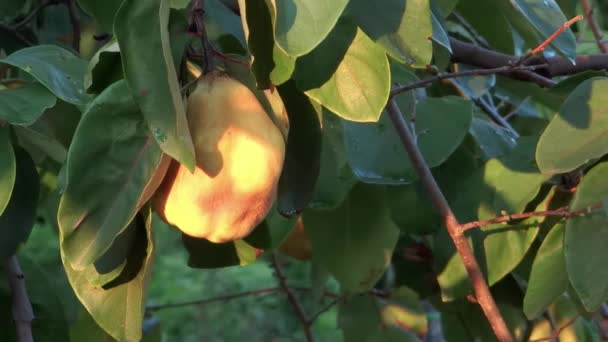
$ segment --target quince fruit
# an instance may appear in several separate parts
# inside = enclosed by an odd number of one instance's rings
[[[279,247],[279,251],[283,254],[291,257],[298,260],[306,261],[311,259],[312,252],[312,248],[311,243],[305,229],[302,217],[299,217],[294,228],[287,237],[281,244]]]
[[[153,199],[153,207],[160,217],[189,236],[206,239],[214,243],[221,243],[240,239],[248,235],[266,216],[276,198],[278,182],[282,170],[285,154],[285,139],[279,128],[275,125],[254,94],[248,87],[224,73],[214,71],[202,77],[187,102],[187,120],[195,149],[196,167],[193,173],[173,159],[166,176]]]

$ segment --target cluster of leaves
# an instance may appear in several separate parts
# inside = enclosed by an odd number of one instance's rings
[[[258,257],[256,250],[276,251],[301,217],[312,247],[313,292],[321,291],[329,276],[339,281],[342,296],[338,322],[346,340],[416,340],[427,332],[428,321],[419,299],[429,299],[442,314],[441,321],[448,340],[492,339],[492,331],[478,307],[465,299],[473,291],[465,269],[438,215],[430,203],[384,109],[394,86],[412,83],[425,76],[429,64],[437,70],[474,68],[467,64],[450,65],[450,36],[484,44],[504,53],[519,55],[538,45],[576,12],[575,1],[491,0],[375,1],[353,0],[237,1],[79,1],[82,11],[72,17],[62,4],[12,1],[0,5],[1,36],[0,151],[0,260],[15,254],[28,237],[36,215],[42,215],[58,227],[63,265],[75,294],[98,325],[117,341],[137,341],[142,338],[147,284],[155,256],[152,212],[147,203],[164,176],[166,155],[193,169],[193,143],[185,121],[186,62],[197,61],[227,70],[255,90],[275,88],[290,118],[286,157],[276,204],[266,220],[246,239],[221,245],[183,236],[191,268],[213,268],[252,264]],[[605,172],[608,79],[602,70],[562,78],[550,89],[496,75],[462,77],[399,94],[396,99],[424,157],[460,222],[469,222],[509,214],[568,206],[577,211],[602,202],[608,191]],[[550,335],[551,326],[597,310],[607,297],[608,277],[602,273],[608,217],[602,209],[566,220],[534,217],[471,230],[468,237],[505,320],[518,339]],[[578,48],[574,33],[569,29],[555,39],[545,53],[574,60]],[[598,335],[587,319],[579,318],[570,329],[581,338]],[[503,115],[514,111],[511,127],[503,127],[490,120],[481,108]],[[575,193],[564,187],[564,177],[583,176]],[[74,22],[82,33],[77,52],[68,37],[75,31]],[[370,290],[382,286],[391,293],[380,297]],[[0,302],[1,315],[9,314],[8,301]],[[242,71],[242,61],[252,61],[250,70]]]

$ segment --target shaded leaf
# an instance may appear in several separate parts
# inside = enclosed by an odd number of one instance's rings
[[[368,293],[344,300],[339,307],[338,324],[342,330],[346,341],[420,341],[413,332],[423,335],[426,331],[427,319],[416,294],[409,289],[403,287],[398,289],[388,299],[382,299]]]
[[[0,126],[0,156],[3,156],[0,159],[0,217],[1,217],[10,200],[14,188],[16,176],[16,169],[17,169],[14,150],[10,138],[10,129],[8,126],[4,127]]]
[[[197,238],[182,234],[182,241],[188,253],[188,266],[194,268],[199,268],[208,269],[228,267],[237,265],[244,266],[254,262],[257,258],[256,249],[243,240],[237,240],[230,242],[216,244],[202,238]]]
[[[313,198],[309,204],[309,208],[320,209],[333,209],[340,205],[351,189],[358,182],[347,161],[344,143],[343,127],[340,118],[325,109],[322,116],[322,147],[321,151],[319,176],[316,184]]]
[[[86,61],[76,56],[68,50],[55,45],[37,45],[19,50],[4,58],[0,59],[0,63],[8,64],[19,68],[31,75],[50,90],[54,94],[61,99],[67,102],[80,106],[86,105],[90,100],[89,96],[85,94],[84,90],[83,81],[87,66]]]
[[[99,93],[108,86],[124,77],[122,69],[120,50],[118,44],[115,40],[111,40],[98,50],[89,61],[87,71],[84,78],[84,86],[89,93]]]
[[[608,293],[608,270],[601,265],[606,256],[606,245],[608,241],[608,232],[605,228],[608,224],[608,216],[602,209],[582,216],[575,216],[567,219],[564,246],[568,276],[582,303],[588,311],[596,310],[599,305],[606,300]],[[608,191],[608,183],[605,176],[608,171],[608,164],[603,163],[596,166],[585,175],[578,187],[570,206],[570,210],[577,211],[596,204],[604,200]]]
[[[515,53],[515,48],[513,38],[513,30],[504,12],[497,1],[458,1],[456,9],[461,16],[488,42],[491,47],[499,51],[509,54]]]
[[[127,81],[156,141],[164,151],[192,171],[195,164],[193,143],[187,124],[185,107],[181,94],[170,46],[168,26],[170,8],[167,0],[144,1],[125,0],[116,15],[115,24],[115,33],[121,52],[123,68]]]
[[[298,217],[294,217],[288,218],[280,214],[276,206],[276,201],[275,203],[262,223],[261,223],[243,240],[252,246],[267,251],[271,251],[275,249],[283,242],[295,225]]]
[[[540,170],[544,173],[551,174],[568,172],[593,159],[598,158],[608,152],[608,109],[608,98],[604,95],[608,90],[608,78],[602,77],[594,77],[583,82],[571,93],[561,106],[559,114],[555,115],[541,136],[536,153],[536,157]],[[568,137],[568,144],[563,143],[564,137]]]
[[[54,106],[56,102],[56,97],[45,87],[36,81],[17,88],[0,90],[0,119],[14,125],[21,125],[26,126],[30,125],[34,122],[42,115],[45,110]]]
[[[121,232],[134,217],[143,194],[162,158],[162,151],[153,141],[127,85],[124,80],[115,83],[109,87],[92,102],[77,129],[67,157],[67,184],[59,205],[58,218],[63,243],[62,250],[73,269],[80,270],[92,263],[108,249],[117,234]],[[102,126],[104,134],[97,134]]]
[[[120,6],[123,2],[123,0],[112,0],[101,2],[94,0],[77,0],[82,9],[96,21],[106,33],[112,33],[113,29],[114,19],[118,10]]]
[[[433,29],[430,5],[430,0],[414,1],[391,0],[379,2],[363,0],[351,0],[345,14],[351,15],[364,32],[375,42],[384,48],[389,55],[401,63],[414,67],[423,68],[430,63],[432,55],[432,44],[429,38],[433,35]]]
[[[338,20],[345,8],[348,2],[347,0],[299,0],[281,1],[271,0],[275,10],[274,35],[278,46],[288,55],[296,57],[306,54],[316,47],[327,36]]]
[[[271,83],[270,78],[270,74],[274,67],[273,56],[274,41],[272,19],[266,1],[250,1],[241,3],[246,4],[245,8],[246,22],[248,29],[247,43],[249,50],[253,56],[252,69],[256,77],[258,87],[262,89],[268,88]]]
[[[18,251],[22,244],[26,242],[29,237],[36,218],[36,211],[38,202],[40,185],[39,176],[35,165],[28,153],[19,146],[14,146],[15,162],[16,166],[14,184],[10,198],[6,207],[0,216],[0,260],[5,260]]]
[[[278,187],[278,209],[280,213],[288,217],[298,214],[306,207],[312,198],[320,168],[321,144],[321,131],[318,112],[320,108],[312,103],[301,91],[297,89],[293,81],[289,81],[277,87],[279,93],[287,111],[289,118],[290,131],[287,141],[284,164]]]
[[[116,340],[121,341],[139,341],[142,336],[143,319],[146,294],[146,285],[148,281],[154,256],[154,241],[152,235],[151,219],[152,215],[149,209],[145,209],[145,213],[136,216],[136,236],[122,273],[111,282],[102,287],[90,284],[90,280],[98,278],[98,273],[92,263],[81,270],[72,269],[70,262],[66,257],[63,246],[61,256],[70,283],[80,301],[91,315],[97,324]]]
[[[523,303],[523,308],[526,315],[530,320],[538,318],[546,309],[553,302],[561,295],[566,292],[569,284],[564,253],[564,224],[559,224],[552,228],[545,238],[540,248],[536,254],[530,275]]]
[[[472,120],[469,132],[473,138],[474,138],[483,154],[484,159],[495,158],[508,153],[511,149],[515,147],[517,143],[516,138],[509,130],[500,126],[486,118],[474,116]]]
[[[399,231],[390,218],[386,202],[385,192],[383,188],[359,183],[353,188],[348,197],[340,206],[333,210],[307,210],[303,217],[306,224],[306,229],[312,245],[313,258],[319,261],[340,282],[342,291],[349,293],[363,292],[372,288],[382,275],[390,262],[390,257],[398,239]]]

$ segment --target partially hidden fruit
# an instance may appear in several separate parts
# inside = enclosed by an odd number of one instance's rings
[[[173,160],[161,187],[154,196],[153,205],[157,213],[168,223],[178,228],[185,234],[217,243],[232,241],[245,237],[266,217],[276,197],[277,187],[285,155],[285,141],[281,132],[272,121],[250,89],[224,73],[212,72],[200,79],[195,90],[188,99],[187,118],[195,148],[196,166],[193,174],[184,166]]]
[[[302,217],[299,217],[297,222],[295,226],[288,236],[279,247],[279,251],[283,254],[299,260],[304,261],[310,260],[312,251],[311,244],[309,239],[306,233]]]

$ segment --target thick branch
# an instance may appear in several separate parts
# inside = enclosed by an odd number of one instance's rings
[[[32,306],[28,296],[23,273],[20,267],[17,257],[14,255],[5,262],[5,267],[8,278],[9,287],[10,287],[12,295],[12,314],[16,326],[17,338],[18,342],[28,342],[33,341],[32,328],[32,322],[34,318],[34,315]]]
[[[608,48],[603,40],[603,35],[593,16],[593,10],[588,0],[581,0],[581,5],[585,14],[586,19],[591,29],[596,41],[597,45],[601,52],[605,54],[608,53]]]
[[[439,212],[461,258],[471,280],[476,299],[489,322],[498,340],[503,341],[514,341],[512,336],[491,294],[487,284],[465,236],[459,228],[460,226],[451,209],[446,199],[441,191],[414,140],[413,136],[395,101],[392,97],[387,104],[387,111],[396,129],[413,165],[434,205]]]
[[[545,64],[545,67],[535,69],[534,71],[516,69],[509,73],[502,73],[505,75],[516,79],[533,82],[545,87],[550,87],[556,83],[551,80],[552,77],[570,75],[590,70],[603,70],[608,68],[608,55],[600,54],[596,55],[580,55],[576,57],[574,65],[564,57],[558,56],[549,58],[543,57],[535,57],[530,59],[527,63],[532,65]],[[483,48],[454,38],[449,38],[453,53],[451,59],[455,63],[463,63],[486,69],[498,68],[517,63],[519,57],[514,56]]]

